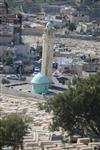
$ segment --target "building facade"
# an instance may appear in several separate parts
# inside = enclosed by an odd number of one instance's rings
[[[12,43],[13,42],[15,44],[21,44],[22,42],[21,38],[22,30],[22,15],[20,13],[14,14],[13,15],[10,11],[9,13],[8,3],[5,1],[1,1],[0,4],[0,45],[8,45]]]

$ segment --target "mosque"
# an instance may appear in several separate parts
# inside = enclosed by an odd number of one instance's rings
[[[53,25],[51,21],[47,23],[45,29],[44,28],[43,41],[43,45],[42,60],[41,72],[35,75],[32,80],[31,82],[32,86],[32,93],[37,93],[41,94],[43,93],[47,93],[50,85],[51,85],[52,81],[52,70],[53,54],[53,39],[54,41],[53,36],[54,38],[53,29]]]

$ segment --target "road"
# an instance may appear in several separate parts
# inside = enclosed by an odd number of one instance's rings
[[[1,84],[0,91],[0,95],[3,95],[1,96],[6,95],[17,97],[27,98],[32,99],[38,101],[43,100],[44,99],[43,95],[31,93],[32,92],[27,90],[29,89],[26,90],[22,87],[20,85],[20,89],[19,86],[14,86],[16,87],[13,86],[9,87],[5,87],[5,86]],[[50,87],[49,92],[46,96],[49,96],[54,94],[55,93],[61,92],[65,90],[67,87],[58,82],[58,81],[54,76],[53,79],[54,84]],[[31,87],[30,88],[31,90]]]

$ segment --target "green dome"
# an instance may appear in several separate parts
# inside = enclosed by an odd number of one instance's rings
[[[46,28],[51,29],[52,29],[53,25],[54,24],[50,21],[46,24]]]
[[[42,74],[43,73],[39,73],[35,75],[32,80],[31,83],[36,84],[48,84],[49,82],[48,78],[46,78],[48,77]]]

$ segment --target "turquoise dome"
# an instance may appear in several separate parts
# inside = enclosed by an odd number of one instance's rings
[[[46,24],[46,28],[51,29],[52,29],[53,25],[52,21],[50,21]]]
[[[32,80],[31,83],[36,84],[45,84],[49,83],[49,81],[47,77],[48,76],[43,75],[45,74],[39,73],[35,75]]]
[[[38,74],[34,76],[31,82],[32,86],[32,92],[35,93],[41,94],[44,93],[48,93],[49,84],[49,80],[48,80],[47,76],[43,75],[42,73],[38,73]]]

